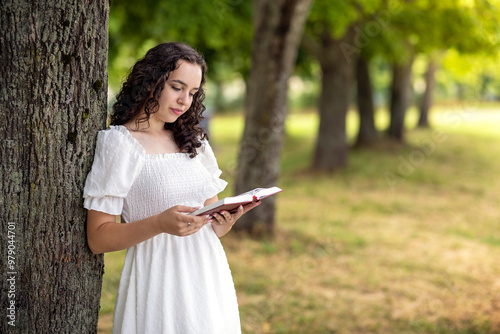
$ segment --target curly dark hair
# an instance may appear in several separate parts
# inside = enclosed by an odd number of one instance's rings
[[[165,123],[165,128],[173,132],[173,137],[181,152],[186,153],[193,159],[197,154],[196,148],[201,147],[201,140],[209,137],[199,125],[205,108],[202,102],[205,97],[203,88],[207,66],[203,57],[195,50],[186,44],[175,42],[161,44],[149,50],[144,57],[133,66],[117,97],[112,109],[110,125],[122,125],[139,115],[144,107],[145,116],[136,119],[136,123],[148,122],[151,115],[157,112],[159,108],[159,99],[171,71],[175,70],[179,65],[178,60],[183,60],[200,66],[202,71],[202,81],[199,89],[194,95],[190,108],[173,123]]]

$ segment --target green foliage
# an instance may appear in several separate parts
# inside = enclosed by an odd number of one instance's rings
[[[482,4],[487,2],[478,2],[474,5],[464,5],[463,2],[453,0],[445,1],[418,0],[402,6],[400,11],[393,17],[392,24],[394,31],[398,33],[400,40],[408,36],[410,43],[415,47],[417,52],[427,53],[436,49],[443,49],[454,48],[463,53],[471,53],[483,51],[490,51],[497,45],[491,38],[495,31],[488,20],[481,14],[485,8]],[[495,7],[488,5],[490,11],[498,11]]]
[[[347,0],[323,1],[314,1],[306,28],[306,34],[309,38],[318,42],[329,34],[334,38],[341,38],[348,27],[354,25],[355,33],[354,40],[345,47],[347,51],[358,54],[369,60],[375,96],[375,101],[378,105],[389,97],[387,89],[391,81],[391,62],[404,62],[411,54],[424,55],[428,57],[441,59],[443,63],[436,74],[437,82],[437,98],[446,99],[457,98],[498,98],[500,92],[498,66],[500,43],[500,7],[498,1],[474,0],[446,0],[442,1],[424,0],[403,1],[405,0],[369,1],[356,2]],[[299,52],[296,74],[307,80],[319,80],[320,74],[316,61],[303,47]],[[418,75],[423,76],[425,70],[421,69]],[[422,80],[417,76],[417,82]]]
[[[312,36],[316,36],[320,38],[324,33],[325,26],[334,38],[339,38],[343,36],[348,27],[358,22],[371,15],[381,8],[382,4],[382,0],[362,0],[358,1],[350,0],[316,0],[313,4],[308,19],[307,31]]]
[[[456,50],[458,56],[451,56],[446,52],[446,71],[438,74],[440,78],[440,96],[457,94],[453,79],[465,87],[473,83],[475,88],[483,85],[494,92],[485,95],[498,95],[496,67],[492,64],[480,71],[475,69],[497,61],[499,38],[498,24],[500,16],[497,2],[482,0],[446,0],[442,1],[420,0],[409,1],[397,0],[317,0],[313,2],[306,28],[306,34],[316,40],[321,39],[324,28],[336,38],[340,37],[350,25],[357,24],[356,39],[352,46],[365,58],[374,59],[376,64],[371,64],[377,102],[385,97],[387,85],[390,81],[389,68],[385,62],[403,61],[412,47],[417,52],[431,54],[436,50]],[[207,103],[214,105],[215,109],[241,107],[242,97],[225,97],[220,89],[226,89],[235,80],[245,80],[249,72],[252,34],[252,2],[240,0],[195,1],[173,2],[146,0],[139,6],[131,0],[113,2],[110,13],[109,85],[114,92],[123,80],[129,68],[150,48],[160,42],[177,40],[189,43],[204,54],[209,65],[208,73],[210,86]],[[296,74],[316,85],[320,74],[319,65],[302,47],[298,53]],[[294,93],[291,106],[300,107],[313,105],[319,88],[313,88],[302,97]],[[463,56],[472,52],[479,56]]]
[[[500,98],[500,70],[498,63],[500,60],[500,51],[488,55],[478,54],[462,54],[455,50],[449,50],[443,55],[442,62],[442,70],[438,71],[437,79],[441,89],[437,91],[444,90],[443,95],[449,97],[450,95],[459,99],[488,100]]]
[[[306,28],[306,32],[311,38],[323,39],[326,31],[337,39],[343,36],[349,26],[356,25],[356,35],[352,47],[356,48],[356,53],[361,54],[368,58],[380,54],[391,61],[404,62],[410,52],[419,53],[429,53],[435,50],[444,50],[453,48],[462,53],[490,53],[499,48],[500,34],[497,23],[500,18],[499,5],[491,1],[468,1],[450,0],[442,1],[420,0],[409,1],[401,0],[382,1],[374,0],[355,1],[347,0],[337,0],[333,1],[317,0],[313,4]]]
[[[222,80],[228,71],[238,71],[246,75],[249,69],[252,32],[251,18],[252,6],[251,2],[234,0],[200,1],[171,1],[143,0],[139,6],[135,0],[115,1],[110,10],[109,33],[110,37],[109,60],[110,84],[115,87],[121,82],[127,69],[151,47],[161,42],[172,41],[179,41],[187,43],[199,50],[205,56],[210,69],[208,75],[216,79]]]

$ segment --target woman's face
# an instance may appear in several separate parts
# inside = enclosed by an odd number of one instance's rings
[[[159,110],[151,116],[151,118],[166,123],[173,123],[184,113],[189,109],[192,103],[194,94],[199,90],[202,78],[202,71],[200,66],[183,60],[179,60],[177,69],[170,73],[163,90],[159,99]]]

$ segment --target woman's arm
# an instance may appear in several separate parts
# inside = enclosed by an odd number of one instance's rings
[[[179,236],[186,236],[196,232],[207,223],[212,222],[208,216],[191,216],[184,213],[194,212],[196,208],[178,205],[171,208],[161,213],[139,221],[123,224],[115,222],[115,216],[105,213],[93,210],[88,210],[87,221],[87,241],[92,252],[96,254],[121,250],[128,248],[162,233],[167,233]]]

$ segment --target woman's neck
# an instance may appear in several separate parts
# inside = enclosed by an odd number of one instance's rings
[[[144,112],[125,123],[124,126],[128,128],[129,130],[134,131],[145,132],[149,133],[153,135],[158,135],[165,134],[166,129],[164,128],[165,123],[156,119],[153,114],[147,121],[137,121],[144,117]]]

